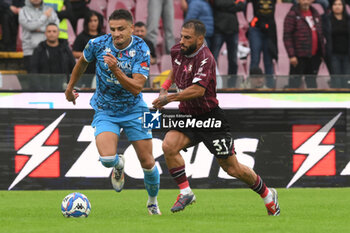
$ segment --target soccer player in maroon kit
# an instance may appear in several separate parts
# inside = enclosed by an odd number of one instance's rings
[[[238,162],[234,152],[233,138],[230,132],[230,128],[223,111],[218,105],[218,101],[216,97],[216,66],[214,58],[204,41],[206,30],[204,25],[201,21],[195,20],[188,20],[182,27],[180,43],[176,45],[171,49],[172,69],[167,79],[162,86],[159,97],[153,101],[153,106],[158,109],[162,109],[167,104],[173,101],[180,101],[179,109],[181,113],[191,115],[197,120],[202,121],[214,118],[216,122],[221,121],[220,127],[216,129],[202,129],[204,128],[183,129],[177,128],[168,132],[165,137],[162,146],[166,162],[171,175],[178,185],[180,189],[180,193],[171,211],[175,212],[183,210],[186,206],[195,202],[196,198],[189,185],[185,171],[185,162],[179,152],[183,149],[197,144],[203,142],[210,152],[214,154],[219,164],[229,175],[237,178],[244,182],[252,189],[260,195],[263,199],[269,215],[278,216],[280,212],[276,190],[272,188],[268,188],[260,177],[250,168]],[[173,94],[168,94],[167,90],[174,81],[179,91]]]

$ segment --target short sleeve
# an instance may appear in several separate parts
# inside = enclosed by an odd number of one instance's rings
[[[132,73],[138,73],[144,75],[147,79],[149,76],[150,58],[150,51],[146,43],[143,43],[140,50],[139,50],[135,56],[135,62],[132,69]]]
[[[91,62],[94,61],[96,57],[95,58],[96,44],[94,42],[95,39],[91,39],[86,45],[83,52],[84,57],[87,62]]]

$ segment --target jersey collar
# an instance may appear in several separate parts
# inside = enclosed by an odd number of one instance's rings
[[[197,55],[205,46],[204,42],[203,45],[194,53],[189,55],[185,55],[185,57],[190,58],[191,58]]]

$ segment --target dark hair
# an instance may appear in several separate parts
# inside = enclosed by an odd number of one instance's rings
[[[57,26],[55,27],[59,28],[58,25],[52,22],[48,24],[47,24],[46,28],[49,26]]]
[[[131,24],[133,23],[133,19],[132,15],[128,10],[122,9],[117,9],[119,10],[115,10],[109,17],[109,21],[112,20],[118,20],[123,19],[131,23]]]
[[[98,34],[101,34],[103,26],[103,16],[97,12],[92,10],[90,10],[85,16],[84,18],[83,31],[88,34],[89,32],[89,30],[88,25],[92,17],[93,16],[97,16],[99,22],[98,23],[98,29],[97,27]]]
[[[193,19],[186,21],[182,26],[182,28],[194,28],[194,30],[196,35],[201,35],[205,36],[206,32],[206,30],[205,26],[200,20]]]
[[[146,27],[146,24],[144,22],[140,21],[137,22],[133,25],[136,27]]]
[[[345,19],[349,18],[348,17],[347,11],[346,8],[346,4],[345,0],[341,0],[341,2],[343,6],[343,10],[342,14]],[[329,9],[330,7],[331,12],[333,12],[332,8],[336,0],[330,0]]]
[[[263,72],[261,69],[262,68],[257,67],[253,67],[251,68],[249,74],[250,72],[250,77],[260,77],[265,74]]]

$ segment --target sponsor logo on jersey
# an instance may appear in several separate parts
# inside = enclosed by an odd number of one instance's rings
[[[149,70],[149,68],[147,64],[147,62],[142,62],[140,65],[143,69],[148,70]]]

